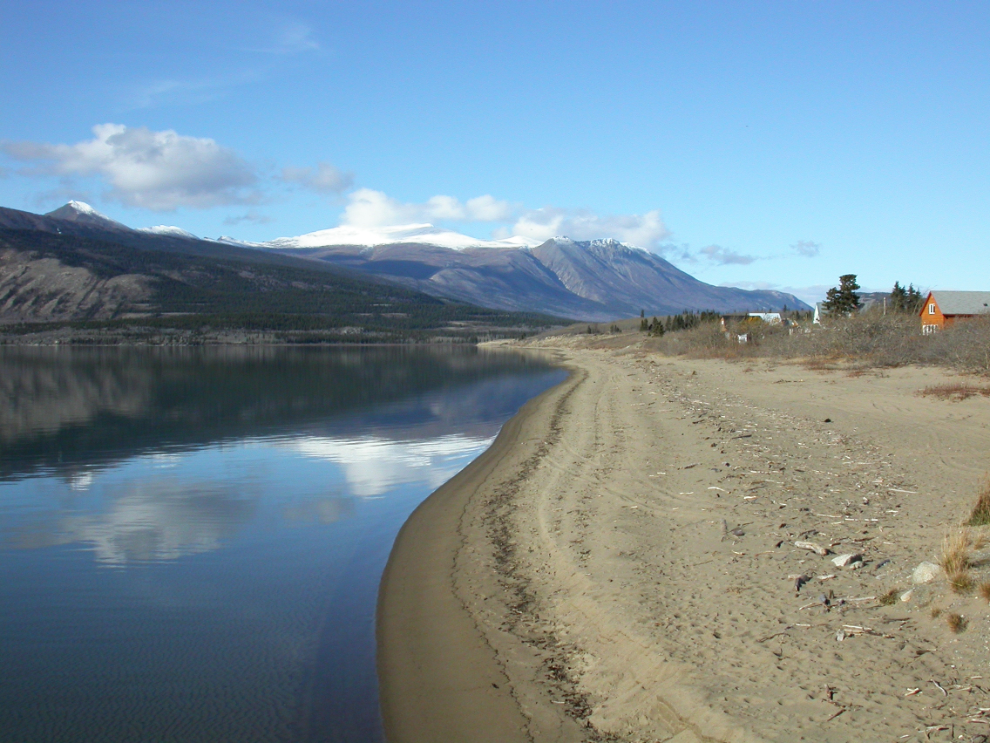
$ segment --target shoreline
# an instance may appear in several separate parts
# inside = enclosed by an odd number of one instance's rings
[[[376,617],[377,659],[382,715],[388,743],[411,741],[486,741],[510,743],[532,740],[526,733],[527,721],[516,704],[502,665],[453,588],[453,573],[459,551],[463,548],[462,517],[478,489],[530,431],[537,415],[574,381],[572,368],[567,379],[526,403],[502,428],[491,446],[429,497],[408,518],[396,538],[380,584]]]
[[[953,594],[944,579],[916,586],[911,573],[921,560],[937,562],[942,536],[968,515],[990,443],[990,400],[955,403],[919,397],[918,390],[951,377],[945,370],[909,368],[870,374],[814,371],[770,361],[735,363],[664,358],[634,348],[594,350],[587,339],[531,343],[559,354],[570,377],[525,405],[486,452],[425,501],[407,521],[395,542],[380,588],[377,626],[382,707],[388,742],[449,741],[776,741],[941,740],[951,732],[983,733],[990,694],[979,683],[990,626],[987,603],[971,594]],[[802,539],[822,543],[832,554],[822,558],[793,545]],[[831,557],[857,553],[862,569],[840,569]],[[965,617],[965,632],[949,632],[946,615]],[[945,451],[932,451],[933,434]]]

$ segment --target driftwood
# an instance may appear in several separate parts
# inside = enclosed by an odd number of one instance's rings
[[[793,546],[811,551],[823,557],[829,555],[829,550],[816,543],[807,541],[795,541]]]

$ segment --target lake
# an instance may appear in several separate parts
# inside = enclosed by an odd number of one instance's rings
[[[0,717],[0,741],[117,742],[382,741],[375,672],[374,615],[378,583],[395,536],[407,516],[426,496],[487,448],[503,423],[527,400],[562,380],[565,373],[532,356],[474,349],[390,348],[305,349],[232,347],[177,349],[0,348]]]

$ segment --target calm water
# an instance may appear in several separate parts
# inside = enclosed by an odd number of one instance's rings
[[[181,352],[66,348],[0,350],[0,741],[130,742],[381,741],[374,661],[374,613],[377,585],[395,534],[417,503],[486,448],[500,427],[526,400],[562,379],[564,373],[520,356],[475,351],[220,349]]]

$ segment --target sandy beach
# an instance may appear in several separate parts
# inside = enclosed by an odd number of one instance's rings
[[[587,338],[537,340],[573,372],[567,381],[530,402],[504,429],[490,450],[424,502],[399,534],[383,580],[378,610],[379,666],[383,713],[389,742],[456,741],[980,741],[990,730],[990,672],[987,667],[990,609],[977,592],[954,594],[943,576],[916,585],[912,575],[921,561],[939,562],[943,540],[972,510],[990,449],[990,400],[980,397],[954,402],[917,394],[925,387],[959,379],[945,369],[909,368],[870,371],[812,370],[797,364],[684,360],[654,355],[636,346],[596,349]],[[975,582],[990,579],[990,568],[976,562]],[[829,551],[824,557],[794,542],[808,542]],[[844,568],[832,560],[856,554]],[[960,616],[955,633],[946,617]]]

